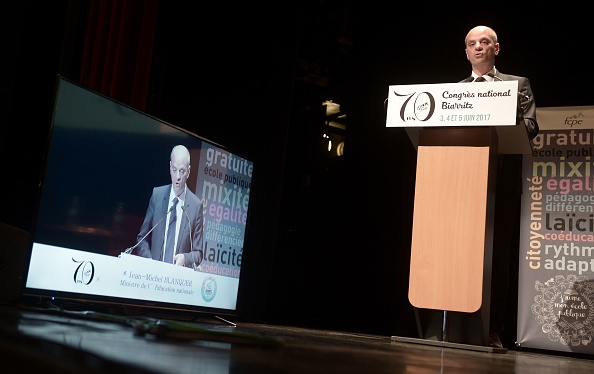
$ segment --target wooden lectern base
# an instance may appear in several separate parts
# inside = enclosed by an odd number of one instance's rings
[[[418,154],[411,256],[411,268],[409,288],[409,299],[415,307],[449,311],[474,312],[482,306],[484,250],[486,234],[487,193],[488,179],[489,147],[419,146]]]
[[[443,321],[449,323],[450,338],[439,344],[469,344],[491,351],[488,342],[492,250],[497,146],[497,132],[492,128],[441,128],[423,129],[419,134],[413,224],[409,286],[409,300],[415,308],[435,313],[447,311],[449,317]],[[426,333],[436,328],[425,326],[425,333],[419,336],[426,339],[431,336]]]
[[[468,313],[448,312],[415,308],[415,314],[417,326],[418,338],[392,336],[392,341],[398,341],[403,342],[469,350],[496,353],[507,353],[507,349],[503,348],[498,348],[489,346],[488,331],[483,329],[485,316],[480,311],[476,313]],[[485,337],[481,334],[484,330]]]
[[[454,343],[447,342],[435,340],[426,339],[410,338],[404,337],[392,336],[391,339],[392,342],[410,343],[415,344],[420,344],[440,347],[447,348],[462,349],[466,350],[483,352],[492,353],[504,354],[509,351],[505,348],[499,348],[484,346],[466,344]]]

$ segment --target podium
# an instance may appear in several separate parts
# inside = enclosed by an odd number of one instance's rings
[[[517,121],[517,82],[506,82],[502,87],[499,83],[476,85],[463,83],[427,85],[423,87],[391,86],[388,104],[387,127],[404,127],[417,151],[417,169],[416,174],[408,299],[415,309],[419,339],[392,336],[392,341],[398,341],[445,346],[498,353],[503,353],[508,350],[488,347],[491,276],[491,268],[497,163],[497,154],[521,154],[530,152],[530,140],[524,123]],[[510,93],[501,100],[478,94],[495,87],[500,92]],[[454,92],[462,92],[468,95],[464,104],[450,105],[444,97],[461,97]],[[418,108],[427,108],[419,113]],[[490,121],[475,121],[486,118]]]

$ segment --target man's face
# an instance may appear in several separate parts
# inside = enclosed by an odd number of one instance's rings
[[[183,157],[176,157],[175,154],[170,162],[170,172],[173,189],[176,195],[179,196],[183,191],[190,173],[190,167],[187,162],[187,158]]]
[[[495,62],[495,58],[499,51],[499,43],[494,43],[492,39],[489,30],[484,28],[476,28],[469,32],[466,38],[466,55],[472,66],[490,66],[491,69]]]

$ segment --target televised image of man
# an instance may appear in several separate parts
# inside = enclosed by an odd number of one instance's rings
[[[185,267],[196,267],[202,262],[203,230],[203,217],[201,200],[187,188],[186,182],[190,174],[190,153],[184,145],[176,145],[171,151],[169,167],[171,179],[171,184],[153,188],[152,194],[143,223],[137,237],[137,243],[136,247],[137,255]]]

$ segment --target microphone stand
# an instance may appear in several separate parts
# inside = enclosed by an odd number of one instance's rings
[[[173,209],[173,204],[168,211],[165,214],[138,242],[133,246],[126,249],[123,253],[128,254],[130,254],[141,242],[145,240],[148,235],[154,230]]]

